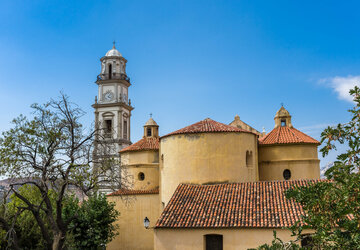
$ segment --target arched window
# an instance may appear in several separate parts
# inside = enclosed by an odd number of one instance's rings
[[[141,181],[143,181],[145,178],[145,174],[142,172],[141,171],[138,175],[138,179]]]
[[[252,151],[246,151],[246,166],[248,167],[252,167],[253,162],[253,158]]]
[[[147,128],[147,136],[151,136],[151,128]]]
[[[284,120],[281,120],[281,126],[284,127],[286,126],[286,120],[282,119]]]
[[[215,234],[206,234],[208,235],[204,235],[205,250],[223,250],[223,235]]]
[[[291,177],[291,171],[289,169],[285,169],[283,172],[283,176],[285,180],[289,180]]]
[[[112,64],[110,64],[108,65],[109,73],[109,79],[113,78],[112,77]]]

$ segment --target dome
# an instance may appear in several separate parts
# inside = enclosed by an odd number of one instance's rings
[[[275,117],[283,117],[290,116],[290,113],[282,106],[277,112]]]
[[[107,52],[105,56],[109,57],[114,56],[118,57],[122,57],[122,54],[115,48],[115,44],[114,44],[112,49]]]
[[[145,126],[158,126],[158,125],[151,117],[145,124]]]
[[[183,134],[204,133],[227,132],[239,132],[252,133],[252,132],[239,128],[229,125],[224,124],[213,120],[209,118],[206,118],[206,119],[183,128],[175,131],[163,136],[162,138],[165,137],[173,135]]]

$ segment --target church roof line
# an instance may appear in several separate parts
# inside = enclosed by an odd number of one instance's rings
[[[147,122],[146,122],[144,126],[158,126],[158,125],[152,117],[151,116]]]
[[[281,126],[274,128],[273,130],[263,137],[259,139],[259,144],[262,145],[283,144],[316,144],[320,144],[320,142],[313,138],[298,130],[293,127]]]
[[[113,45],[112,49],[111,49],[107,52],[105,56],[108,57],[115,57],[113,56],[118,57],[122,57],[122,54],[117,50],[115,46],[115,42],[114,41]]]
[[[114,196],[129,195],[133,195],[150,194],[159,194],[159,188],[153,188],[155,189],[147,190],[142,190],[124,189],[120,189],[114,192],[107,195],[108,196]]]
[[[252,228],[279,228],[291,226],[297,221],[299,221],[304,212],[300,204],[285,197],[285,191],[294,186],[307,186],[322,180],[295,180],[293,181],[270,181],[208,185],[180,184],[162,213],[156,224],[156,228],[237,228],[241,227]]]
[[[131,145],[120,150],[120,153],[125,152],[132,151],[151,150],[158,150],[159,148],[159,138],[157,137],[146,137],[144,138],[143,138],[137,142]]]
[[[249,131],[225,124],[215,121],[209,118],[207,118],[203,120],[170,133],[165,135],[160,138],[162,138],[173,135],[183,134],[202,133],[206,133],[227,132],[235,132],[254,133]]]

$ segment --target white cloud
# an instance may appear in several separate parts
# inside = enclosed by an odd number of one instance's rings
[[[323,129],[329,126],[334,126],[334,124],[322,123],[320,124],[316,124],[308,126],[304,126],[299,128],[301,130],[312,130]]]
[[[335,90],[334,91],[338,94],[338,98],[342,100],[346,100],[347,101],[352,102],[353,100],[352,96],[350,96],[349,91],[351,89],[355,86],[360,86],[360,76],[354,76],[348,75],[350,76],[344,77],[337,76],[335,77],[322,79],[318,82],[323,83],[324,83]]]
[[[329,126],[335,126],[335,124],[326,123],[323,123],[319,124],[315,124],[308,126],[299,127],[298,129],[306,134],[310,135],[311,136],[319,138],[322,131]]]

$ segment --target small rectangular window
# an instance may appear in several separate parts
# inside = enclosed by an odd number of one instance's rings
[[[301,243],[301,247],[303,247],[307,249],[312,249],[310,248],[314,247],[314,243],[312,239],[311,235],[307,234],[303,234],[305,235],[302,235]]]
[[[147,128],[147,136],[151,136],[151,128]]]
[[[112,131],[112,120],[105,120],[105,124],[106,128],[105,126],[105,132],[107,133],[111,133]]]
[[[128,121],[124,120],[123,129],[123,135],[124,139],[127,139],[127,122]]]
[[[205,249],[208,250],[223,250],[223,235],[211,234],[207,235],[205,235]]]
[[[281,120],[281,126],[284,127],[286,126],[286,120]]]

